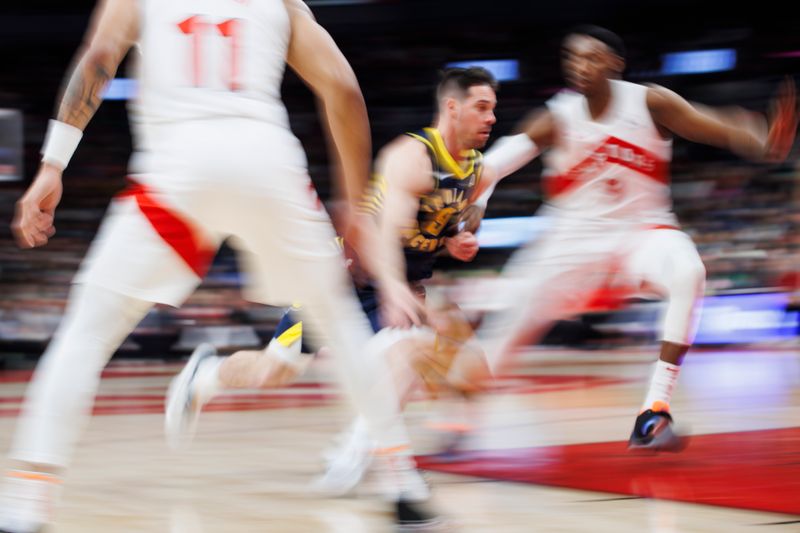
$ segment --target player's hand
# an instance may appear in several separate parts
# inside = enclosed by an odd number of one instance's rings
[[[386,327],[408,328],[415,325],[419,326],[424,322],[425,316],[424,303],[422,299],[414,293],[407,283],[397,280],[381,280],[379,287],[379,294],[381,305],[380,313],[382,325]]]
[[[780,162],[786,159],[794,142],[798,125],[798,115],[795,82],[788,77],[780,86],[778,96],[772,103],[772,113],[765,151],[765,160],[775,162]]]
[[[51,237],[55,234],[54,217],[55,210],[61,198],[63,189],[62,182],[62,170],[54,166],[44,163],[41,167],[33,182],[21,199],[17,202],[14,218],[12,224],[12,231],[19,246],[23,248],[31,248],[45,245]]]
[[[445,239],[445,246],[450,256],[461,261],[467,262],[473,260],[478,251],[479,246],[477,237],[472,233],[468,231],[464,231],[452,237]]]

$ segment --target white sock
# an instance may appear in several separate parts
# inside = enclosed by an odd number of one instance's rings
[[[430,488],[416,467],[416,463],[410,453],[404,452],[397,452],[383,453],[379,451],[373,461],[373,474],[375,478],[377,491],[382,498],[388,501],[396,501],[400,499],[408,501],[427,501],[430,497]]]
[[[12,470],[5,477],[0,508],[0,529],[23,533],[33,533],[39,531],[42,526],[53,522],[53,511],[59,495],[61,483],[60,477],[52,474]]]
[[[303,373],[313,359],[313,354],[305,354],[301,352],[302,343],[299,339],[287,346],[283,345],[279,340],[273,338],[268,345],[266,351],[272,353],[282,361],[296,369],[299,374]]]
[[[372,453],[373,444],[371,441],[366,420],[361,416],[357,416],[356,420],[351,425],[345,434],[345,446],[349,449],[361,450],[367,448]]]
[[[680,366],[669,363],[659,359],[656,363],[648,392],[642,407],[642,411],[649,409],[656,411],[665,411],[669,412],[669,407],[673,391],[677,381],[680,370]]]
[[[222,384],[219,378],[219,369],[224,359],[223,357],[213,356],[205,359],[201,362],[197,370],[197,375],[194,381],[193,393],[195,394],[197,401],[201,404],[209,403],[223,388]]]

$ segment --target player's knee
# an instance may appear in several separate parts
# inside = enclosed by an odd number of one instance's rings
[[[483,348],[474,339],[462,346],[462,348],[454,359],[448,371],[447,380],[451,387],[462,392],[476,392],[483,389],[491,378],[493,372],[489,365],[489,360]]]
[[[698,256],[691,258],[687,258],[681,261],[676,261],[674,267],[672,278],[672,291],[679,291],[683,293],[691,293],[698,297],[704,292],[706,276],[706,268]]]

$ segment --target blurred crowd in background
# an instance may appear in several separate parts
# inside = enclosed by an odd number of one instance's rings
[[[359,77],[369,107],[375,150],[399,134],[429,125],[433,109],[433,90],[439,71],[452,62],[499,61],[508,79],[501,82],[494,139],[509,132],[532,109],[540,105],[563,86],[559,69],[559,40],[573,24],[588,22],[604,25],[621,34],[629,50],[626,77],[633,82],[662,84],[699,103],[742,106],[762,112],[783,76],[800,74],[800,37],[791,17],[782,15],[776,2],[759,3],[759,11],[717,3],[564,0],[550,4],[528,1],[456,2],[448,0],[400,1],[317,0],[308,2],[345,52]],[[71,280],[97,228],[110,198],[124,187],[130,140],[125,108],[126,90],[101,106],[65,176],[65,196],[56,217],[57,237],[42,249],[21,251],[13,243],[9,229],[14,203],[38,166],[38,152],[61,82],[86,25],[92,2],[33,1],[0,7],[0,109],[20,110],[23,120],[22,180],[0,181],[0,364],[9,353],[38,354],[60,320]],[[796,293],[800,285],[800,197],[797,150],[782,165],[763,165],[743,161],[720,151],[677,141],[672,171],[674,207],[682,226],[696,242],[708,270],[708,296],[778,295],[763,309],[740,311],[778,333],[740,338],[735,342],[793,339],[797,332]],[[185,353],[202,338],[233,347],[254,346],[268,338],[281,311],[247,303],[239,292],[240,280],[233,254],[223,248],[205,282],[181,310],[157,307],[122,348],[122,352],[156,356]],[[655,317],[647,304],[618,314],[617,327],[606,327],[622,304],[611,294],[603,297],[571,326],[562,324],[547,342],[581,345],[652,340],[649,329],[629,326]],[[331,197],[331,182],[323,132],[314,111],[313,97],[296,77],[288,73],[283,88],[294,131],[307,150],[312,177],[323,200]],[[540,184],[541,164],[536,162],[503,181],[488,204],[487,218],[532,217],[541,200]],[[443,259],[433,283],[450,286],[457,296],[464,280],[490,280],[500,270],[514,246],[501,243],[481,250],[475,261],[463,265]],[[536,221],[519,218],[514,231]],[[713,52],[706,56],[672,55],[688,52]],[[481,305],[471,306],[477,317]]]

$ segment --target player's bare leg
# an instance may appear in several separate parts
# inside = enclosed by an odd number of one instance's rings
[[[690,238],[678,230],[654,230],[648,232],[643,245],[638,247],[630,259],[632,270],[641,273],[646,287],[665,296],[667,303],[662,322],[662,341],[658,360],[655,364],[647,393],[636,420],[629,441],[629,449],[636,450],[676,452],[684,449],[689,439],[680,436],[674,431],[670,404],[684,358],[689,349],[695,333],[700,301],[703,295],[705,284],[705,269]]]
[[[184,368],[170,385],[166,403],[165,429],[168,441],[174,449],[187,444],[192,439],[202,407],[226,389],[260,389],[281,387],[290,383],[307,368],[314,355],[301,353],[302,339],[302,322],[291,313],[287,313],[269,344],[262,350],[243,350],[226,357],[219,357],[213,346],[206,344],[200,346],[195,350]]]
[[[392,369],[395,385],[403,407],[417,389],[424,388],[431,397],[435,398],[443,394],[454,394],[466,401],[466,393],[462,388],[454,389],[448,380],[448,373],[456,354],[463,350],[479,351],[471,325],[459,308],[448,301],[430,302],[426,310],[428,326],[411,330],[383,329],[372,340],[377,349],[372,356],[387,358]],[[369,438],[363,420],[357,418],[339,438],[339,445],[328,453],[326,471],[313,485],[315,490],[327,495],[340,496],[350,493],[357,487],[368,470],[379,468],[373,465],[373,460],[381,457],[370,454],[374,447]],[[481,385],[477,383],[469,383],[470,391]],[[482,355],[476,353],[476,357],[483,361]]]

